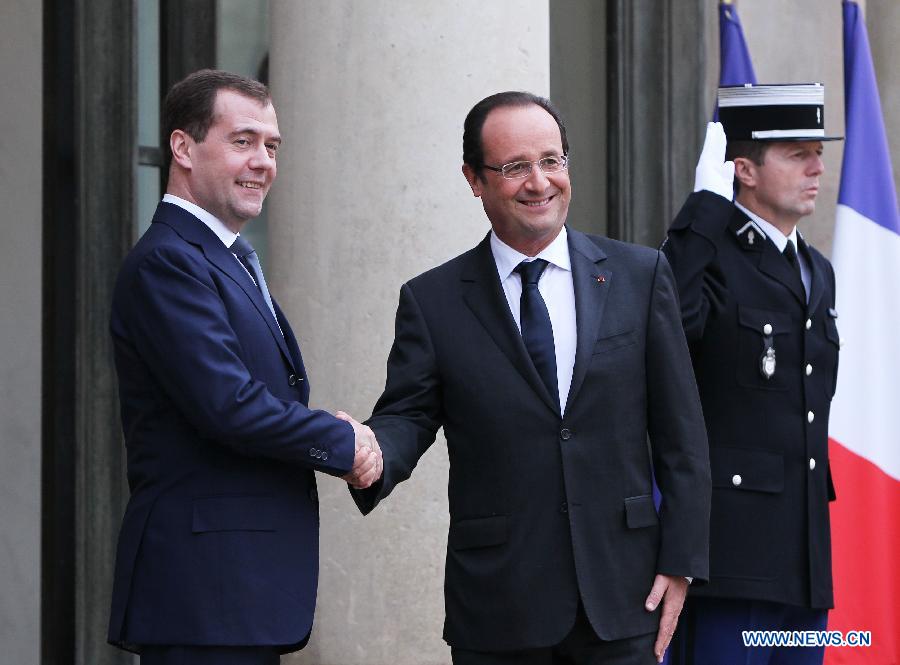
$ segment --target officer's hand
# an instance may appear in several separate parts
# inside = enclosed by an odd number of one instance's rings
[[[664,654],[674,634],[687,592],[689,582],[683,577],[657,574],[650,592],[645,602],[645,610],[653,611],[662,603],[659,628],[654,648],[654,653],[658,661],[662,664]]]
[[[734,161],[725,161],[725,154],[727,142],[722,124],[717,122],[710,122],[707,126],[706,138],[696,169],[694,191],[706,190],[724,197],[730,201],[733,197]]]

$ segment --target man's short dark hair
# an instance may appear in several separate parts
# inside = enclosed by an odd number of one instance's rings
[[[264,84],[249,78],[221,70],[203,69],[193,73],[174,85],[166,96],[163,106],[162,121],[162,141],[164,145],[165,167],[168,171],[172,156],[169,140],[173,131],[180,128],[198,143],[204,140],[214,120],[214,110],[216,97],[220,90],[231,90],[259,102],[262,107],[272,102],[270,92]]]
[[[523,91],[509,91],[498,93],[485,98],[476,104],[469,112],[464,123],[463,146],[463,162],[472,168],[478,177],[482,179],[484,163],[484,157],[482,141],[482,128],[489,113],[495,109],[503,107],[521,107],[531,105],[537,105],[549,113],[557,123],[561,137],[563,153],[568,155],[569,149],[565,127],[559,112],[548,99]]]
[[[745,140],[729,141],[726,150],[725,161],[732,161],[737,157],[746,158],[758,166],[763,165],[766,153],[771,143],[767,141]],[[735,177],[734,182],[734,194],[737,195],[740,189],[740,181]]]

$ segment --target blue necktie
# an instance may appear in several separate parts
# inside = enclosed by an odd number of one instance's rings
[[[520,303],[520,324],[523,340],[536,369],[555,402],[559,401],[555,347],[552,326],[547,306],[538,288],[538,281],[547,264],[547,260],[537,259],[530,262],[523,261],[514,269],[522,278],[522,293]]]
[[[263,296],[276,322],[278,322],[273,303],[263,275],[262,269],[256,252],[250,243],[238,235],[231,246],[230,250],[247,270],[256,284]]]

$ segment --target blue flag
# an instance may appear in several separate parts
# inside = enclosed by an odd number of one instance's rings
[[[719,86],[738,85],[749,83],[756,84],[756,79],[740,20],[735,6],[731,3],[721,2],[719,6],[720,60]],[[717,104],[713,116],[714,121],[718,121],[718,109]]]

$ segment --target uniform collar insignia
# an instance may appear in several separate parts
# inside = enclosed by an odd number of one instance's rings
[[[742,246],[746,249],[761,249],[767,237],[766,235],[755,221],[749,219],[745,224],[736,231],[736,235]]]

